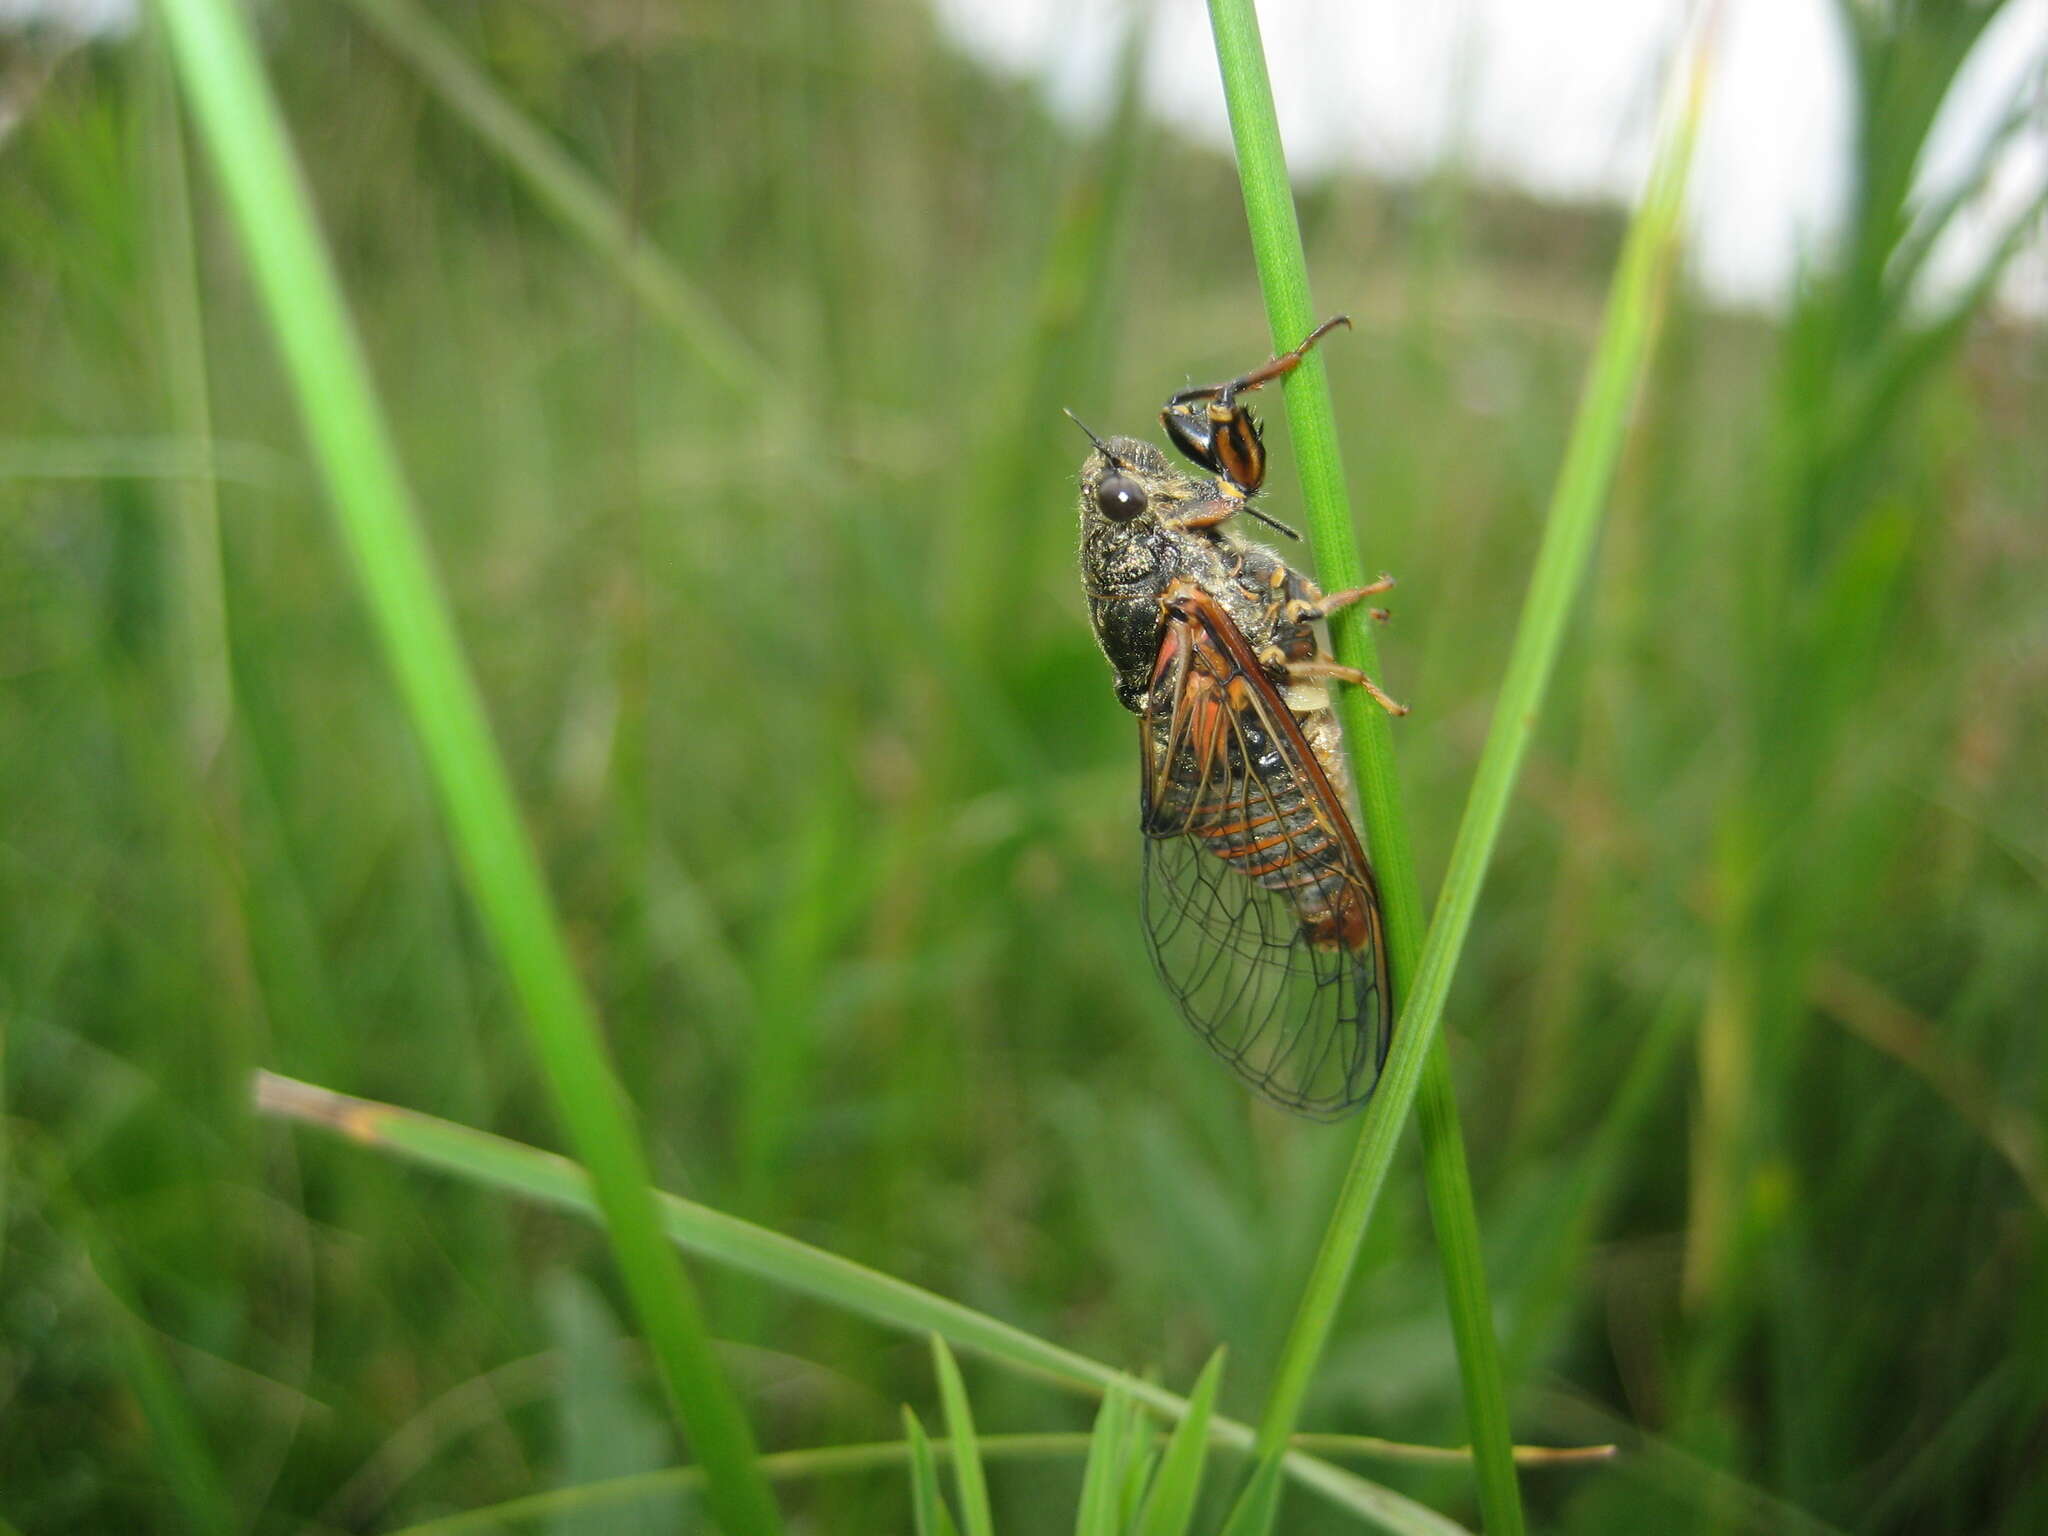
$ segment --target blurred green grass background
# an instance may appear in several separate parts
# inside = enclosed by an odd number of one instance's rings
[[[266,14],[268,55],[524,808],[667,1186],[927,1285],[1090,1353],[1182,1383],[1226,1341],[1225,1410],[1253,1415],[1350,1141],[1252,1106],[1157,994],[1137,927],[1130,731],[1087,634],[1073,569],[1071,406],[1100,430],[1145,430],[1167,391],[1261,358],[1267,347],[1230,164],[1122,115],[1086,138],[947,52],[920,7],[810,3],[733,8],[490,6],[448,11],[458,49],[604,186],[747,346],[711,354],[649,307],[343,5]],[[2046,346],[2038,328],[1917,319],[1896,290],[1900,181],[1977,9],[1928,5],[1868,34],[1863,217],[1782,326],[1677,303],[1624,466],[1599,567],[1472,936],[1449,1020],[1520,1439],[1622,1441],[1620,1463],[1526,1476],[1533,1523],[1551,1530],[2031,1531],[2048,1524],[2043,1012],[2048,989]],[[246,1079],[257,1065],[549,1144],[557,1139],[357,600],[210,179],[182,147],[161,55],[145,44],[66,59],[0,152],[0,1008],[8,1053],[0,1514],[19,1529],[381,1529],[675,1456],[589,1231],[251,1118]],[[1622,227],[1618,215],[1530,206],[1445,174],[1412,189],[1332,180],[1301,192],[1317,295],[1358,322],[1327,350],[1368,560],[1401,576],[1384,650],[1425,890],[1434,888],[1485,721]],[[1462,1432],[1435,1260],[1412,1166],[1390,1189],[1304,1421],[1312,1428],[1451,1442]],[[900,1402],[932,1402],[925,1350],[851,1319],[701,1270],[733,1374],[768,1446],[892,1437]],[[904,1480],[879,1472],[784,1496],[806,1529],[902,1529]],[[968,1365],[983,1429],[1084,1428],[1083,1405]],[[1004,1530],[1066,1529],[1079,1472],[991,1466]],[[1459,1513],[1464,1474],[1375,1467],[1371,1474]],[[1284,422],[1273,421],[1275,509],[1291,499]],[[1342,1526],[1295,1494],[1288,1529]]]

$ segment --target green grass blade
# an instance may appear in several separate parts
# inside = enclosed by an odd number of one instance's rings
[[[668,1450],[670,1435],[656,1408],[639,1389],[637,1359],[622,1348],[625,1341],[612,1310],[591,1280],[573,1270],[542,1275],[538,1296],[561,1366],[554,1406],[556,1472],[551,1480],[560,1486],[586,1486],[607,1480],[646,1476],[663,1469],[674,1459]],[[633,1509],[595,1520],[572,1510],[550,1520],[546,1536],[656,1536],[683,1526],[681,1505],[675,1498],[650,1496]]]
[[[1702,49],[1689,63],[1684,104],[1659,152],[1643,202],[1630,228],[1609,300],[1606,318],[1556,489],[1491,725],[1448,865],[1445,883],[1403,1014],[1407,1050],[1398,1036],[1388,1071],[1399,1093],[1420,1078],[1420,1055],[1434,1035],[1522,758],[1534,732],[1566,623],[1593,545],[1616,463],[1666,300],[1684,190],[1703,94],[1706,54]],[[1368,1118],[1367,1132],[1385,1138],[1376,1174],[1382,1180],[1397,1126],[1384,1114]]]
[[[954,1447],[953,1460],[956,1484],[966,1536],[994,1536],[984,1471],[979,1455],[969,1399],[959,1369],[943,1337],[935,1332],[930,1339],[949,1439]]]
[[[181,438],[210,445],[213,432],[196,239],[184,134],[170,61],[158,38],[146,50],[143,90],[151,123],[149,187],[153,286],[163,354],[164,396]],[[203,775],[213,766],[229,732],[235,709],[226,606],[219,482],[210,471],[164,488],[176,513],[171,528],[177,622],[174,630],[187,752],[194,769]]]
[[[1593,1239],[1599,1214],[1656,1100],[1656,1093],[1677,1058],[1698,1002],[1689,989],[1674,988],[1659,1008],[1636,1049],[1630,1067],[1611,1094],[1611,1106],[1576,1163],[1551,1232],[1538,1244],[1520,1277],[1516,1314],[1508,1332],[1506,1359],[1517,1374],[1533,1360],[1548,1328],[1567,1310],[1580,1260]]]
[[[1115,1388],[1171,1419],[1183,1419],[1190,1405],[1179,1395],[914,1285],[694,1202],[665,1194],[659,1197],[665,1230],[675,1242],[697,1255],[912,1335],[940,1334],[953,1347],[972,1351],[996,1363],[1079,1391],[1099,1393]],[[584,1171],[562,1157],[416,1112],[344,1095],[264,1072],[255,1085],[259,1110],[320,1127],[397,1156],[527,1199],[585,1214],[595,1209]],[[1305,1453],[1289,1452],[1286,1473],[1340,1506],[1394,1532],[1457,1536],[1464,1527],[1389,1489]],[[1250,1425],[1214,1415],[1209,1430],[1211,1443],[1248,1451],[1255,1441]],[[1402,1459],[1441,1459],[1441,1450],[1410,1447]],[[1353,1442],[1362,1453],[1386,1442]]]
[[[1606,323],[1560,479],[1490,732],[1454,848],[1434,926],[1420,943],[1420,899],[1392,768],[1387,722],[1354,691],[1340,697],[1348,739],[1358,754],[1361,803],[1382,882],[1396,983],[1405,998],[1386,1073],[1364,1119],[1354,1157],[1282,1356],[1260,1430],[1263,1453],[1287,1442],[1333,1320],[1409,1108],[1421,1091],[1425,1162],[1475,1451],[1481,1509],[1488,1530],[1506,1534],[1523,1528],[1498,1355],[1479,1256],[1477,1226],[1438,1029],[1448,988],[1593,539],[1665,291],[1664,284],[1700,100],[1701,65],[1695,62],[1689,106],[1662,151],[1615,280]],[[1211,12],[1238,151],[1247,211],[1277,345],[1291,345],[1313,322],[1302,253],[1257,26],[1249,0],[1212,0]],[[1333,589],[1361,578],[1335,445],[1334,420],[1322,369],[1303,366],[1290,377],[1286,391],[1308,522],[1323,577]],[[1338,659],[1371,672],[1377,660],[1363,621],[1345,613],[1331,626]]]
[[[1147,1492],[1159,1467],[1161,1447],[1144,1430],[1141,1414],[1130,1439],[1123,1485],[1118,1503],[1116,1532],[1134,1531],[1143,1508]]]
[[[1505,1536],[1522,1529],[1503,1388],[1470,1184],[1446,1052],[1437,1042],[1426,1055],[1421,1122],[1427,1189],[1441,1255],[1486,1527]],[[1292,347],[1317,321],[1253,0],[1211,0],[1211,18],[1233,131],[1250,232],[1276,351]],[[1349,1279],[1369,1209],[1355,1203],[1369,1138],[1386,1122],[1388,1155],[1415,1092],[1383,1081],[1360,1132],[1359,1150],[1289,1333],[1260,1426],[1261,1455],[1269,1455],[1290,1436]],[[1335,696],[1354,763],[1368,842],[1379,875],[1396,997],[1408,997],[1423,940],[1423,909],[1386,716],[1357,688]],[[1286,380],[1285,395],[1307,526],[1321,584],[1333,591],[1364,584],[1366,572],[1355,541],[1324,362],[1313,352]],[[1334,654],[1346,664],[1377,675],[1379,659],[1366,617],[1354,607],[1335,614],[1330,625]],[[1412,1010],[1403,1008],[1402,1029],[1415,1034]]]
[[[275,103],[242,13],[230,0],[161,0],[179,72],[214,161],[375,625],[415,730],[482,919],[521,998],[532,1044],[569,1134],[588,1168],[618,1264],[665,1388],[707,1473],[711,1507],[732,1532],[773,1532],[780,1524],[765,1482],[754,1468],[752,1435],[711,1351],[693,1292],[674,1250],[663,1241],[631,1110],[611,1070],[587,999],[574,969],[431,565],[398,461]]]
[[[1114,1389],[1105,1394],[1097,1414],[1085,1467],[1075,1526],[1076,1536],[1117,1536],[1119,1511],[1132,1422],[1132,1407],[1127,1395]]]
[[[211,480],[271,492],[297,491],[302,488],[297,466],[285,457],[259,445],[171,435],[167,437],[69,437],[46,440],[0,439],[0,483],[45,480]]]
[[[479,1532],[501,1532],[516,1525],[570,1512],[597,1512],[644,1501],[656,1495],[699,1491],[703,1482],[701,1467],[681,1466],[550,1490],[438,1517],[389,1532],[387,1536],[466,1536]],[[919,1424],[912,1439],[847,1444],[764,1453],[758,1460],[765,1475],[777,1482],[797,1482],[888,1469],[915,1468],[920,1444],[933,1466],[932,1489],[950,1531],[950,1513],[945,1510],[935,1467],[953,1453],[949,1440],[931,1440]],[[1085,1433],[1055,1432],[982,1436],[979,1443],[984,1458],[1021,1461],[1066,1461],[1084,1456],[1093,1440]]]
[[[98,1282],[125,1379],[149,1428],[151,1450],[180,1521],[193,1532],[226,1534],[242,1526],[189,1392],[165,1357],[158,1338],[134,1303],[133,1290],[117,1250],[105,1237],[89,1207],[70,1186],[68,1173],[53,1158],[47,1186],[57,1219]]]
[[[420,74],[440,100],[512,168],[566,229],[614,263],[646,310],[673,330],[722,384],[751,393],[779,388],[766,361],[628,220],[613,197],[502,94],[430,16],[407,0],[349,0],[359,17]]]
[[[1281,1493],[1281,1457],[1270,1454],[1260,1465],[1241,1495],[1222,1529],[1221,1536],[1257,1536],[1274,1528],[1279,1509]]]
[[[1219,1387],[1226,1353],[1220,1346],[1209,1360],[1190,1395],[1188,1411],[1171,1436],[1164,1459],[1150,1490],[1137,1536],[1186,1536],[1195,1512],[1206,1467],[1207,1427]]]
[[[1231,121],[1252,244],[1276,351],[1295,346],[1320,319],[1310,294],[1304,256],[1257,20],[1251,0],[1211,0],[1211,18]],[[1398,990],[1411,974],[1425,924],[1387,719],[1359,690],[1349,688],[1335,694],[1357,772],[1361,807],[1381,888]],[[1307,530],[1321,584],[1331,591],[1361,585],[1368,578],[1355,539],[1325,367],[1320,349],[1309,353],[1283,384]],[[1338,659],[1377,676],[1378,655],[1370,624],[1356,605],[1333,614],[1328,624]]]
[[[958,1536],[957,1530],[945,1505],[928,1436],[913,1411],[906,1406],[903,1412],[911,1471],[913,1514],[917,1536]]]
[[[389,1532],[387,1536],[468,1536],[480,1532],[501,1532],[518,1524],[581,1511],[595,1512],[641,1503],[661,1494],[698,1492],[704,1483],[700,1466],[680,1466],[543,1491],[434,1518]],[[908,1440],[858,1443],[764,1453],[758,1460],[764,1475],[777,1482],[811,1480],[909,1466],[913,1459],[913,1445]],[[1067,1461],[1087,1455],[1095,1440],[1092,1433],[1050,1432],[978,1436],[978,1446],[984,1461]],[[1300,1441],[1339,1454],[1385,1454],[1385,1442],[1351,1436],[1303,1436]],[[1526,1456],[1565,1465],[1613,1457],[1615,1447],[1609,1445],[1558,1451],[1532,1448]],[[1464,1452],[1441,1448],[1401,1447],[1405,1460],[1426,1449],[1429,1461],[1452,1462],[1470,1459]],[[953,1453],[949,1440],[925,1441],[934,1462]]]

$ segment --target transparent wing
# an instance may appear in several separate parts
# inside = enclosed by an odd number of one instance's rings
[[[1252,1086],[1283,1107],[1321,1119],[1344,1115],[1369,1098],[1387,1049],[1391,1014],[1380,910],[1372,873],[1343,807],[1291,714],[1227,613],[1200,589],[1184,582],[1168,593],[1168,618],[1141,723],[1144,853],[1143,915],[1155,966],[1191,1026]]]

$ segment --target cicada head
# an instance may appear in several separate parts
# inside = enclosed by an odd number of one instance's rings
[[[1189,503],[1206,495],[1206,489],[1173,467],[1159,447],[1124,435],[1102,439],[1089,432],[1092,445],[1080,468],[1079,512],[1083,575],[1090,590],[1156,597],[1177,564],[1169,549],[1177,537],[1177,520]]]
[[[1080,508],[1084,534],[1093,526],[1128,527],[1145,522],[1157,527],[1159,508],[1185,500],[1184,476],[1174,470],[1158,447],[1141,440],[1122,436],[1100,439],[1090,434],[1093,445],[1082,463],[1080,475]]]
[[[1171,466],[1162,450],[1138,439],[1119,436],[1105,439],[1088,432],[1092,446],[1082,463],[1079,479],[1080,569],[1097,639],[1118,677],[1117,697],[1129,710],[1138,710],[1156,652],[1163,617],[1158,602],[1168,583],[1200,557],[1193,545],[1214,543],[1213,536],[1191,534],[1179,527],[1179,518],[1208,490]]]

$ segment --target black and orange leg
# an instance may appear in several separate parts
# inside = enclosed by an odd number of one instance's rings
[[[1322,322],[1294,348],[1254,370],[1221,384],[1188,389],[1175,394],[1169,402],[1169,408],[1201,400],[1214,400],[1217,405],[1211,416],[1229,412],[1237,395],[1254,391],[1271,381],[1293,371],[1312,348],[1330,332],[1340,326],[1348,327],[1352,324],[1348,315],[1338,314]]]
[[[1249,497],[1257,493],[1265,481],[1266,457],[1259,425],[1250,410],[1238,404],[1238,397],[1296,369],[1309,350],[1335,326],[1350,324],[1347,316],[1338,315],[1320,325],[1294,349],[1245,374],[1220,384],[1190,388],[1173,395],[1161,411],[1161,422],[1174,446],[1193,462],[1215,474],[1222,483]],[[1264,521],[1264,514],[1247,508]]]

